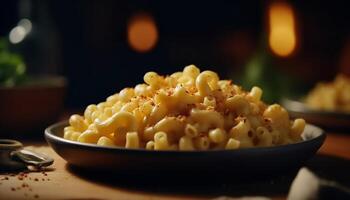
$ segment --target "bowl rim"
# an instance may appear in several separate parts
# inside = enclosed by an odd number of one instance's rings
[[[285,98],[281,100],[281,104],[290,112],[300,113],[305,114],[314,115],[327,116],[332,117],[349,119],[350,121],[350,113],[347,112],[337,111],[321,110],[313,109],[307,106],[304,102],[292,99],[286,98]]]
[[[312,130],[317,131],[317,133],[313,133],[313,138],[303,138],[303,140],[299,142],[288,144],[275,146],[263,147],[254,147],[241,149],[229,150],[224,149],[208,150],[185,151],[173,150],[162,150],[160,151],[143,149],[139,148],[140,149],[130,149],[122,147],[118,147],[100,146],[96,144],[83,143],[75,141],[68,140],[58,136],[52,132],[53,130],[65,126],[69,123],[66,119],[65,121],[61,121],[54,124],[50,126],[45,129],[45,137],[47,142],[51,145],[50,140],[60,143],[71,145],[79,146],[83,148],[94,149],[94,150],[98,149],[108,151],[117,151],[127,153],[145,153],[168,154],[184,154],[188,155],[214,153],[228,153],[226,152],[242,154],[243,153],[266,152],[276,151],[281,150],[287,150],[285,149],[300,147],[305,145],[309,145],[313,143],[318,143],[323,144],[326,138],[326,132],[319,127],[311,124],[308,124],[305,126]]]

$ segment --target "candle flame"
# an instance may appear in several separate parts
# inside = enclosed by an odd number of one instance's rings
[[[270,5],[269,10],[268,16],[269,22],[269,44],[272,51],[277,55],[282,57],[286,57],[292,54],[296,47],[296,35],[295,20],[294,13],[292,7],[288,3],[284,2],[275,2]]]

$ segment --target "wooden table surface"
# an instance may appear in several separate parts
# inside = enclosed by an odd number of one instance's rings
[[[293,179],[293,176],[276,180],[269,180],[268,182],[250,183],[238,186],[233,184],[225,183],[206,184],[200,183],[190,185],[170,184],[166,182],[154,185],[141,184],[137,185],[123,184],[123,181],[114,180],[113,182],[103,181],[79,174],[79,170],[74,170],[43,141],[34,143],[37,145],[27,147],[51,156],[55,159],[53,166],[47,172],[32,172],[24,175],[6,174],[0,174],[0,199],[8,200],[15,199],[170,199],[212,199],[220,196],[235,197],[243,195],[256,196],[265,196],[274,199],[284,199],[287,195],[290,184]],[[328,133],[326,141],[316,156],[309,161],[306,165],[317,174],[323,177],[335,180],[347,186],[350,186],[350,134]],[[242,187],[248,194],[236,194]],[[33,142],[24,142],[27,145]]]

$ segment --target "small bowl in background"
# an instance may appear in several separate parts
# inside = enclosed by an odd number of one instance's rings
[[[41,136],[42,130],[57,119],[63,110],[64,96],[67,83],[66,79],[64,77],[56,76],[39,76],[33,77],[22,85],[10,87],[0,87],[0,137],[8,137],[12,138],[17,137],[23,137],[28,138]]]
[[[288,111],[292,118],[301,118],[306,119],[307,123],[311,123],[319,126],[328,130],[337,131],[343,132],[344,131],[350,130],[350,113],[335,111],[330,111],[318,110],[310,108],[304,103],[301,101],[289,99],[282,99],[281,103]]]

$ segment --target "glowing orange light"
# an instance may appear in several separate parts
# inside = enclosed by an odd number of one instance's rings
[[[292,7],[288,4],[284,2],[277,2],[271,4],[269,8],[268,18],[269,20],[269,43],[270,47],[275,54],[280,56],[285,57],[293,53],[295,49],[296,45],[296,36],[295,19]]]
[[[128,42],[132,49],[133,49],[138,52],[142,52],[143,53],[152,50],[155,46],[158,40],[158,31],[154,20],[152,16],[146,13],[138,13],[132,17],[128,23],[127,31],[128,37]]]

